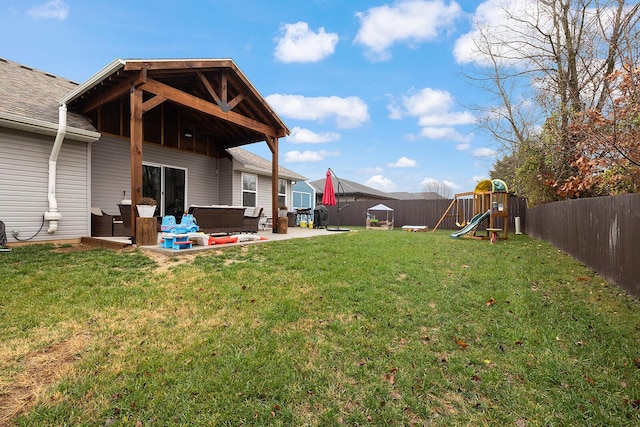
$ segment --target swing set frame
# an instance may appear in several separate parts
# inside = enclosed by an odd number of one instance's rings
[[[473,192],[466,192],[454,194],[454,198],[432,231],[436,231],[442,222],[447,217],[456,217],[456,226],[461,228],[465,226],[468,220],[470,220],[473,216],[466,217],[466,213],[470,210],[473,212],[475,204],[469,197],[476,194]],[[448,213],[455,207],[455,213]],[[461,199],[463,205],[461,210]],[[471,202],[473,206],[468,206]]]
[[[506,240],[508,235],[508,190],[506,185],[503,180],[496,179],[494,180],[486,180],[480,181],[472,192],[457,193],[445,212],[431,232],[436,231],[446,217],[456,217],[456,226],[463,228],[474,216],[488,211],[489,214],[487,229],[500,229],[502,235],[495,233],[497,237]],[[471,235],[466,236],[478,239],[488,239],[491,237],[489,231],[485,235],[477,234],[477,227]],[[469,203],[473,203],[471,209],[473,213],[472,217],[465,218],[469,208]],[[463,213],[461,216],[461,203],[463,203],[462,209]],[[450,213],[455,206],[455,213]]]

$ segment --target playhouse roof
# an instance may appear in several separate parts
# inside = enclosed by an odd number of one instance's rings
[[[492,192],[503,193],[508,192],[507,184],[503,181],[499,179],[495,179],[491,180],[489,179],[479,181],[474,190],[474,193]]]

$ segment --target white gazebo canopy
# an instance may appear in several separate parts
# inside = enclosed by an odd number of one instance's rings
[[[394,220],[394,210],[391,208],[383,204],[379,204],[367,209],[367,218],[375,218],[381,221],[385,221],[388,226],[392,227]],[[382,214],[386,215],[386,219],[382,219]],[[377,217],[374,212],[381,212]]]
[[[373,207],[369,208],[368,207],[368,211],[393,211],[395,210],[383,204],[379,204]]]

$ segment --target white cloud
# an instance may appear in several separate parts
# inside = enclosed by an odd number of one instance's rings
[[[468,111],[455,112],[450,110],[455,106],[455,98],[447,91],[429,88],[424,88],[417,92],[413,90],[401,97],[400,105],[394,105],[394,99],[388,106],[392,118],[401,118],[406,116],[418,118],[418,125],[423,127],[420,133],[420,137],[434,139],[448,139],[462,143],[468,143],[473,139],[473,134],[464,135],[455,130],[454,126],[468,125],[476,122],[474,115]],[[411,134],[408,139],[413,140],[420,138]]]
[[[450,110],[454,104],[454,98],[448,91],[430,88],[426,87],[417,92],[412,90],[409,95],[402,95],[402,104],[404,115],[419,117],[428,116],[445,112]]]
[[[416,167],[418,163],[414,160],[403,156],[399,158],[396,162],[388,164],[388,167],[395,168],[405,168]]]
[[[333,54],[337,43],[339,39],[338,35],[334,33],[327,33],[323,27],[320,27],[316,33],[311,30],[306,22],[298,22],[293,24],[284,24],[281,28],[281,34],[274,52],[275,57],[280,61],[285,63],[298,62],[317,62]]]
[[[389,48],[396,43],[405,43],[411,45],[416,45],[422,42],[436,39],[439,35],[440,31],[452,25],[455,19],[461,15],[462,11],[459,5],[455,1],[446,6],[443,0],[401,0],[390,6],[386,5],[371,8],[364,12],[359,12],[355,15],[360,19],[361,26],[354,41],[366,47],[370,59],[379,60],[387,60],[391,58]]]
[[[358,127],[369,121],[368,105],[359,98],[354,96],[343,98],[335,96],[325,97],[306,97],[299,95],[273,94],[266,97],[267,102],[275,109],[278,114],[292,119],[316,121],[321,122],[330,117],[334,117],[339,128],[353,128]]]
[[[473,25],[471,30],[456,40],[453,52],[456,61],[461,64],[472,63],[491,65],[487,56],[479,52],[478,45],[484,46],[489,39],[496,58],[501,57],[504,65],[527,65],[521,59],[530,56],[528,52],[539,49],[539,41],[540,33],[546,33],[552,24],[551,19],[542,19],[536,24],[537,28],[531,24],[539,8],[536,0],[487,0],[479,4],[472,19]]]
[[[468,150],[471,146],[471,144],[469,143],[459,143],[461,144],[457,144],[455,148],[459,151],[464,151]]]
[[[375,188],[382,191],[389,191],[394,190],[396,186],[391,180],[387,178],[382,175],[375,175],[366,181],[365,185]]]
[[[302,151],[293,150],[288,152],[284,154],[284,162],[316,162],[324,160],[327,157],[338,157],[341,153],[337,150],[332,152],[323,150],[317,151],[308,150]]]
[[[419,92],[412,91],[407,95],[403,95],[401,101],[403,107],[395,107],[397,115],[402,111],[402,115],[407,116],[418,117],[420,126],[450,126],[471,124],[475,123],[476,119],[470,111],[456,112],[449,111],[455,106],[455,99],[448,91],[429,88],[422,88]]]
[[[312,144],[332,142],[340,140],[340,134],[331,132],[320,133],[316,133],[308,129],[298,127],[294,127],[291,131],[290,135],[287,139],[288,142],[295,143],[308,143]]]
[[[40,18],[47,19],[51,18],[61,20],[65,20],[68,15],[70,7],[62,0],[52,0],[38,6],[35,6],[28,10],[29,15],[35,18]]]
[[[473,134],[463,135],[452,128],[448,127],[423,127],[420,133],[420,136],[425,138],[432,139],[446,139],[457,142],[464,143],[468,144],[471,140],[473,138]]]
[[[447,186],[452,189],[461,189],[462,187],[460,185],[456,184],[452,181],[446,180],[441,181]]]
[[[447,112],[439,114],[431,114],[420,117],[418,122],[420,126],[436,126],[444,124],[454,126],[472,124],[476,122],[475,116],[470,111],[466,111],[462,112]]]
[[[476,157],[489,157],[496,156],[497,152],[495,150],[488,148],[479,148],[473,151],[473,156]]]

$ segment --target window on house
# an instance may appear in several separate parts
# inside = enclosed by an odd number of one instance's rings
[[[278,184],[278,206],[287,206],[286,201],[286,195],[287,181],[285,180],[279,179]]]
[[[253,207],[257,206],[257,175],[247,174],[242,173],[242,200],[243,206],[248,207]]]
[[[304,209],[311,208],[311,194],[302,192],[292,192],[293,202],[293,209]]]
[[[158,204],[156,215],[174,215],[176,218],[180,218],[184,212],[186,192],[186,169],[169,167],[163,165],[143,164],[143,186],[142,197],[150,197],[156,200]]]

